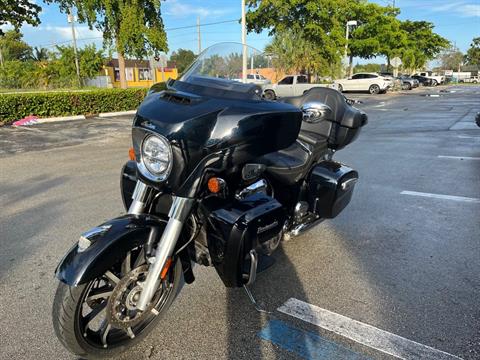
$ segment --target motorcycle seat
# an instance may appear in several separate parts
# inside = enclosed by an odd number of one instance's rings
[[[324,141],[316,141],[315,144],[311,144],[299,138],[294,144],[284,149],[264,155],[255,162],[268,166],[265,171],[277,180],[289,185],[293,184],[297,182],[307,175],[308,170],[310,169],[311,163],[317,159],[328,150],[326,138]]]

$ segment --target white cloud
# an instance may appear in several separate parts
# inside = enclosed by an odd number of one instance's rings
[[[463,16],[474,17],[480,17],[480,5],[476,4],[464,4],[466,5],[462,5],[454,10]]]
[[[480,5],[467,2],[463,1],[454,1],[452,2],[446,3],[433,6],[429,9],[436,12],[452,12],[464,17],[480,17]]]
[[[181,3],[177,0],[169,0],[164,3],[164,7],[163,14],[175,17],[180,17],[199,16],[203,18],[210,17],[215,17],[224,15],[230,13],[235,10],[231,8],[225,8],[221,9],[217,8],[211,8],[200,6],[196,6],[189,4]]]
[[[49,32],[63,40],[68,40],[72,38],[72,31],[70,26],[46,26],[39,29],[40,30]],[[95,29],[91,30],[86,26],[75,26],[76,34],[77,39],[96,38],[101,38],[103,34],[99,30]]]

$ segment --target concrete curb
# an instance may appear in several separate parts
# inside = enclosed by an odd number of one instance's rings
[[[88,118],[95,117],[106,118],[118,116],[130,115],[134,115],[136,112],[136,110],[130,110],[128,111],[114,112],[110,112],[97,114],[93,114],[88,116],[82,115],[77,115],[57,117],[45,118],[39,118],[35,120],[33,124],[27,124],[29,126],[37,124],[47,123],[76,120],[84,120]],[[27,125],[17,125],[20,126],[27,126]]]

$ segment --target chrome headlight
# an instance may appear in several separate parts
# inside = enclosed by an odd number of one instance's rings
[[[148,173],[142,172],[146,176],[156,181],[161,181],[166,179],[171,171],[172,163],[172,151],[169,142],[163,137],[156,135],[149,135],[142,141],[141,152],[141,159],[140,166],[145,168]]]

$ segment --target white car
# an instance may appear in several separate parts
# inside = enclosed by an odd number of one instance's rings
[[[283,97],[298,96],[302,95],[306,92],[312,88],[317,87],[326,87],[329,85],[323,84],[315,84],[309,83],[307,75],[288,75],[278,82],[279,83],[264,85],[263,88],[263,95],[265,99],[273,100],[279,97]]]
[[[342,92],[345,91],[367,91],[371,94],[376,94],[386,92],[388,88],[392,86],[392,80],[386,77],[379,75],[375,73],[356,73],[352,77],[345,79],[335,80],[334,83],[338,91]]]
[[[251,83],[256,84],[262,86],[262,85],[266,85],[271,83],[271,81],[260,74],[247,74],[247,77],[245,83]],[[239,79],[233,79],[234,81],[243,82],[242,79],[238,78]]]

